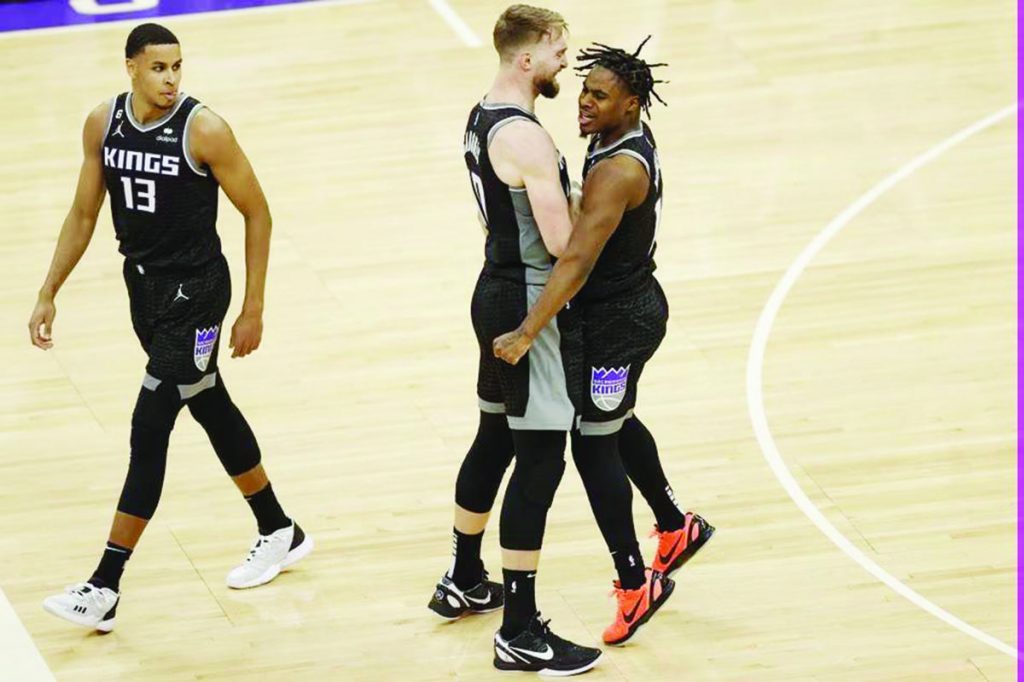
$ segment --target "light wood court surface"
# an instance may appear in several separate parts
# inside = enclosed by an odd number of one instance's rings
[[[0,385],[0,585],[58,680],[359,680],[484,679],[492,676],[490,642],[499,614],[442,626],[424,606],[449,561],[453,480],[475,428],[475,345],[467,312],[482,245],[460,150],[465,116],[494,76],[489,32],[504,3],[453,0],[452,7],[488,46],[469,49],[426,1],[383,1],[164,21],[183,41],[185,89],[228,119],[262,179],[276,220],[263,347],[249,359],[222,362],[226,383],[259,437],[268,471],[285,506],[317,540],[317,551],[291,573],[258,591],[230,592],[224,575],[244,554],[255,530],[247,508],[222,471],[200,429],[184,412],[174,433],[162,505],[127,569],[115,633],[89,634],[43,613],[41,598],[89,575],[97,560],[126,469],[129,419],[145,363],[132,331],[107,207],[91,248],[60,296],[52,352],[30,348],[25,325],[75,185],[83,117],[94,105],[127,87],[121,56],[128,25],[0,38],[0,205]],[[1012,680],[1014,661],[914,606],[860,568],[810,524],[776,480],[753,435],[746,397],[747,355],[757,317],[785,269],[830,220],[881,179],[958,130],[1014,102],[1014,4],[1008,1],[906,3],[787,0],[640,2],[559,2],[571,26],[572,51],[594,39],[631,49],[651,32],[650,56],[670,63],[653,116],[667,186],[657,271],[673,307],[669,336],[643,380],[639,412],[653,430],[681,503],[707,515],[720,534],[680,576],[676,594],[635,645],[609,652],[591,680]],[[781,310],[766,350],[764,408],[783,459],[817,507],[856,547],[926,599],[1015,647],[1014,119],[1011,115],[912,174],[855,218],[807,268]],[[550,516],[538,593],[539,605],[561,635],[594,644],[613,615],[611,564],[571,465]],[[578,175],[585,143],[575,135],[576,78],[566,71],[560,99],[539,103],[539,113]],[[241,220],[224,200],[220,227],[239,293],[243,274]],[[499,575],[496,519],[484,540],[487,567]],[[636,495],[637,530],[645,537],[652,516]]]

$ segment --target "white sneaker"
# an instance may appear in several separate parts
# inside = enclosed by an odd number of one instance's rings
[[[92,628],[104,632],[109,632],[113,630],[115,623],[116,609],[119,602],[119,593],[107,588],[100,588],[86,582],[67,587],[64,593],[47,597],[43,602],[43,607],[47,612],[81,626]]]
[[[296,526],[294,522],[290,526],[276,531],[266,536],[260,535],[253,545],[243,563],[231,570],[227,576],[227,586],[236,589],[242,589],[254,587],[270,582],[284,569],[308,555],[313,550],[313,539],[307,534],[299,544],[295,544],[295,532]]]

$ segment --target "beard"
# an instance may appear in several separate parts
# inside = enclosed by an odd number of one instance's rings
[[[551,77],[535,81],[535,86],[539,94],[546,98],[552,99],[556,97],[560,90],[560,85],[555,79],[555,77]]]

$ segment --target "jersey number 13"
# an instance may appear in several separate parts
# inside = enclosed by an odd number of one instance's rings
[[[128,209],[154,213],[156,208],[155,193],[155,181],[142,178],[123,177],[121,179],[124,189],[125,204]]]

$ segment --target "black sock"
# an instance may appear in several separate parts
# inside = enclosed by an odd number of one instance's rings
[[[620,585],[623,589],[632,590],[642,587],[645,580],[645,568],[638,544],[634,542],[630,548],[613,552],[612,556],[619,579]]]
[[[625,421],[619,434],[619,448],[626,471],[630,479],[640,491],[654,513],[659,530],[664,531],[678,530],[683,527],[685,520],[683,512],[678,506],[661,464],[656,443],[652,435],[639,419],[635,416]]]
[[[501,635],[507,642],[525,630],[536,613],[535,584],[536,571],[520,571],[503,569],[504,589],[505,600]]]
[[[483,565],[480,556],[483,532],[473,535],[468,535],[453,528],[453,562],[448,574],[450,578],[460,590],[467,590],[481,583],[483,579]]]
[[[267,535],[291,525],[291,521],[284,513],[273,491],[270,482],[264,488],[251,496],[245,498],[252,510],[256,518],[260,535]]]
[[[659,496],[651,505],[652,509],[655,513],[658,530],[663,532],[668,531],[675,531],[683,528],[685,524],[685,515],[681,508],[679,507],[671,486],[666,483],[664,490],[664,494]]]
[[[305,539],[305,533],[297,523],[294,523],[294,530],[293,539],[289,548],[289,550],[295,549],[297,547],[302,544]]]
[[[126,563],[133,550],[108,542],[100,561],[94,573],[88,582],[97,587],[107,588],[119,593],[119,584]]]

